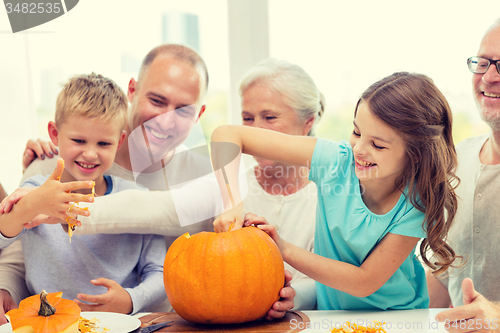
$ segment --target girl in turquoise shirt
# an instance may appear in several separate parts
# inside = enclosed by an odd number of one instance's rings
[[[214,223],[215,231],[226,231],[233,222],[236,228],[253,224],[268,232],[278,245],[286,262],[317,281],[317,309],[403,309],[426,308],[429,302],[424,269],[415,254],[415,248],[421,237],[420,254],[424,262],[438,274],[443,273],[454,261],[456,256],[452,248],[446,244],[445,239],[456,211],[457,199],[454,190],[458,180],[454,174],[457,160],[452,137],[452,114],[446,99],[429,78],[421,74],[396,73],[375,83],[364,92],[356,106],[350,142],[335,142],[309,137],[291,136],[261,129],[236,126],[224,126],[214,130],[211,142],[225,142],[237,144],[243,153],[291,164],[310,167],[309,179],[315,182],[318,188],[318,202],[314,254],[281,239],[275,228],[262,217],[245,213],[241,202],[233,208],[230,197],[225,198],[226,211]],[[225,159],[221,155],[225,149],[212,149],[215,167]],[[236,193],[231,175],[237,173],[226,167],[229,183],[233,188],[231,192]],[[428,258],[428,250],[432,250],[434,257]]]

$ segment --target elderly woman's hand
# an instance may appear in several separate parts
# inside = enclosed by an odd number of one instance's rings
[[[214,230],[216,233],[225,232],[232,230],[236,230],[242,228],[243,224],[243,217],[245,213],[244,208],[242,202],[234,207],[220,214],[218,218],[214,221],[213,226],[214,224]]]
[[[292,274],[287,270],[285,270],[285,282],[284,287],[280,291],[279,296],[280,294],[280,298],[278,301],[274,302],[271,308],[266,315],[266,319],[269,320],[277,319],[281,318],[285,315],[287,311],[292,309],[294,306],[294,297],[296,296],[296,292],[291,286]]]

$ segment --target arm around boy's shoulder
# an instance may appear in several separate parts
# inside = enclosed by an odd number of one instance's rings
[[[22,184],[28,179],[36,175],[40,175],[47,176],[51,175],[57,165],[57,158],[46,158],[43,160],[37,157],[28,167],[23,174],[21,181]]]
[[[38,174],[25,179],[21,184],[20,187],[38,187],[42,185],[48,179],[48,175],[44,175]]]
[[[133,181],[127,180],[116,176],[111,175],[107,176],[104,176],[111,180],[112,191],[109,194],[117,193],[123,191],[132,189],[145,191],[149,191],[149,189]]]

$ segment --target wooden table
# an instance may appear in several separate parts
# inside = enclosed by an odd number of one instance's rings
[[[143,316],[139,318],[142,322],[142,326],[147,326],[156,323],[173,320],[173,324],[155,332],[263,332],[267,333],[290,332],[299,332],[304,330],[298,327],[294,329],[290,327],[290,323],[293,322],[301,323],[304,325],[309,321],[308,317],[303,312],[297,311],[289,311],[282,319],[273,321],[261,320],[246,323],[230,325],[206,325],[194,324],[187,321],[178,316],[176,313],[154,313]]]
[[[383,327],[387,333],[442,333],[446,332],[444,323],[437,323],[434,318],[436,314],[446,309],[423,309],[419,310],[383,311],[290,311],[284,318],[270,322],[263,320],[235,325],[202,325],[190,323],[181,318],[175,313],[167,313],[139,314],[140,319],[144,326],[163,321],[174,320],[173,324],[156,332],[277,332],[328,333],[331,328],[339,327],[347,321],[366,326],[374,321],[385,322]]]

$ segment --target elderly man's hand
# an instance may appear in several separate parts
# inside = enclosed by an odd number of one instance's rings
[[[267,312],[266,319],[269,320],[278,319],[284,317],[287,311],[292,309],[294,306],[294,298],[296,294],[295,290],[291,286],[292,274],[287,270],[285,270],[285,283],[284,287],[280,291],[280,299],[274,303],[271,309]]]
[[[445,327],[448,332],[456,333],[469,332],[487,332],[489,333],[500,332],[500,305],[489,301],[475,290],[471,279],[467,278],[462,282],[463,301],[465,305],[439,313],[435,318],[441,322],[445,322]]]
[[[0,289],[0,325],[6,324],[8,322],[4,314],[13,309],[17,308],[17,305],[12,297],[9,292],[3,289]]]

